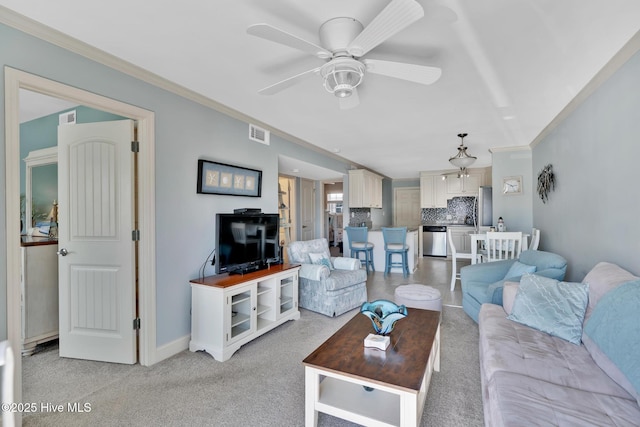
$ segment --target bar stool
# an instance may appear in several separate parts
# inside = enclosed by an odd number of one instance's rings
[[[402,268],[404,277],[407,277],[409,273],[408,262],[408,252],[409,248],[406,243],[407,227],[383,227],[382,230],[385,249],[385,275],[389,273],[391,269],[397,267]],[[400,255],[401,259],[400,261],[393,261],[393,255]]]
[[[349,226],[345,228],[349,241],[350,257],[359,259],[363,263],[364,261],[365,268],[368,274],[370,267],[372,272],[375,271],[373,260],[373,252],[374,244],[368,241],[368,227],[355,227]],[[364,260],[360,258],[360,253],[364,253],[365,256]]]

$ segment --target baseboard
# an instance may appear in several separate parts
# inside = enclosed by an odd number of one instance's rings
[[[179,353],[183,351],[188,349],[191,336],[187,335],[164,345],[156,349],[156,359],[154,363],[158,363]]]

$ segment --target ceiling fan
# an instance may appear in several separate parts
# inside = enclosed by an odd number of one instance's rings
[[[441,68],[378,59],[362,58],[374,48],[424,16],[424,9],[414,0],[392,0],[372,21],[366,28],[356,19],[348,17],[337,17],[324,22],[319,29],[319,45],[303,39],[280,29],[264,23],[249,26],[246,33],[306,52],[326,61],[323,65],[288,78],[260,90],[259,94],[270,95],[292,86],[312,75],[318,74],[322,77],[325,89],[339,98],[341,109],[354,108],[360,103],[356,88],[362,83],[366,73],[378,74],[426,85],[434,83],[441,75]]]

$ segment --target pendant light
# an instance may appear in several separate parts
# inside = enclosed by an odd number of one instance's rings
[[[463,142],[464,138],[469,134],[465,133],[461,133],[457,135],[461,140],[460,146],[458,148],[458,153],[454,156],[449,159],[449,162],[456,167],[460,168],[461,172],[466,172],[466,168],[472,165],[477,159],[477,157],[467,155],[467,148]]]

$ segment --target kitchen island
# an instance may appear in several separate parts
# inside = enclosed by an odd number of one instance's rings
[[[375,270],[381,272],[385,272],[385,255],[383,234],[381,228],[376,228],[368,230],[368,241],[374,244],[373,255]],[[408,266],[410,274],[415,272],[418,263],[419,251],[419,229],[415,227],[408,229],[407,233],[406,242],[409,248],[408,255]],[[345,231],[344,236],[345,243],[344,246],[344,256],[350,256],[347,233]],[[399,267],[390,269],[392,273],[403,273]],[[399,261],[399,255],[394,255],[393,261]]]

